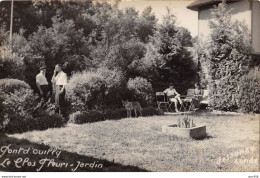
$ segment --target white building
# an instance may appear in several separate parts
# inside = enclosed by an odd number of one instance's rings
[[[260,54],[260,0],[227,0],[227,8],[229,9],[233,9],[232,11],[233,19],[234,19],[245,22],[244,24],[247,25],[248,28],[252,38],[252,54],[256,54],[254,56],[260,60],[259,58]],[[210,9],[215,5],[216,5],[222,1],[220,0],[197,0],[193,2],[186,8],[196,11],[198,11],[198,38],[203,37],[201,36],[205,37],[210,34],[209,23],[211,16],[210,12],[211,13]]]

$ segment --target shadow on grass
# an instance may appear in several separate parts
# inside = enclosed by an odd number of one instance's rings
[[[196,138],[193,140],[202,140],[200,141],[207,140],[213,138],[215,138],[210,135],[206,134],[206,136],[200,138]]]
[[[146,172],[147,170],[139,168],[135,166],[127,166],[112,162],[103,159],[99,159],[87,156],[79,155],[79,154],[61,150],[55,150],[51,151],[46,154],[47,150],[51,150],[52,148],[46,145],[31,142],[25,139],[18,139],[6,136],[7,135],[0,135],[0,156],[0,171],[17,172],[35,172],[39,169],[38,171],[45,172],[72,172],[72,170],[79,172]],[[22,151],[25,150],[29,150],[28,153]],[[54,154],[59,152],[60,151],[60,155]],[[23,149],[18,153],[19,149]],[[44,161],[47,157],[48,160]],[[36,151],[34,154],[33,150]],[[10,145],[8,149],[6,148]],[[38,154],[35,153],[38,152]]]
[[[230,117],[236,117],[240,115],[242,115],[242,113],[234,112],[224,111],[220,111],[214,112],[210,110],[206,109],[200,109],[196,110],[197,111],[186,113],[189,115],[201,117],[207,116],[208,117],[217,117],[221,116]]]

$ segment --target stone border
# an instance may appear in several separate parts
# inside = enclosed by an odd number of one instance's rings
[[[179,137],[188,138],[192,138],[196,139],[205,137],[206,135],[206,127],[205,125],[193,127],[194,128],[181,128],[177,127],[177,124],[173,124],[173,125],[162,126],[162,132],[166,134],[173,135],[175,135]]]

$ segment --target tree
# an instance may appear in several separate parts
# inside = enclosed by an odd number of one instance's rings
[[[20,28],[24,28],[26,31],[25,30],[25,35],[27,36],[35,30],[37,29],[37,25],[41,24],[37,16],[36,11],[33,7],[33,6],[32,2],[14,2],[13,19],[14,23],[13,24],[13,33],[19,33],[20,29]],[[10,1],[2,1],[4,2],[0,2],[1,7],[0,14],[0,24],[2,24],[9,28],[10,24],[10,17],[11,5]]]
[[[192,38],[189,30],[183,27],[178,27],[178,30],[177,35],[179,39],[179,40],[183,46],[187,47],[191,47],[192,45]]]
[[[76,30],[74,21],[72,20],[63,19],[62,17],[54,16],[52,19],[52,26],[48,28],[43,26],[39,26],[38,30],[29,36],[28,40],[29,48],[26,52],[23,53],[24,59],[26,64],[27,70],[31,70],[27,77],[28,82],[31,86],[35,86],[35,76],[39,70],[39,66],[45,64],[48,68],[46,75],[48,80],[50,80],[53,73],[54,67],[57,63],[63,64],[68,61],[70,71],[66,71],[69,76],[72,71],[83,70],[86,68],[87,62],[87,58],[81,56],[80,49],[83,45],[85,43],[85,39],[83,35],[83,30]]]
[[[138,30],[139,20],[138,12],[133,8],[127,8],[124,10],[120,10],[116,7],[105,3],[100,4],[98,3],[90,8],[94,13],[86,12],[84,15],[85,18],[93,24],[93,30],[89,37],[88,46],[90,52],[89,56],[93,61],[96,67],[106,67],[110,69],[117,69],[123,71],[129,76],[136,75],[135,70],[132,66],[133,66],[134,61],[141,59],[143,57],[145,48],[143,43],[140,40],[137,34]]]
[[[149,42],[149,37],[154,35],[154,33],[156,29],[157,21],[156,17],[154,13],[152,13],[152,9],[151,6],[146,7],[142,13],[141,17],[140,17],[138,26],[137,33],[141,41],[145,43]]]
[[[250,37],[248,29],[241,22],[232,20],[231,10],[227,10],[227,4],[224,2],[213,8],[211,13],[212,17],[212,20],[210,20],[210,27],[211,31],[208,56],[210,61],[210,75],[211,79],[210,84],[210,91],[211,105],[217,109],[230,110],[238,109],[239,79],[248,72],[248,67],[251,61],[250,54]]]
[[[163,18],[163,22],[158,28],[158,30],[150,40],[150,41],[146,46],[146,53],[144,57],[140,62],[138,66],[139,70],[143,77],[148,78],[152,83],[156,90],[161,91],[170,84],[168,83],[174,83],[176,87],[181,93],[185,93],[188,88],[192,86],[196,76],[196,68],[195,64],[190,55],[190,53],[185,47],[186,45],[191,43],[191,37],[186,29],[177,27],[175,23],[177,18],[168,10],[168,14]]]
[[[48,28],[52,26],[52,22],[51,18],[56,15],[62,16],[66,19],[70,19],[74,20],[75,24],[75,28],[78,29],[84,28],[84,33],[88,35],[91,30],[91,28],[83,18],[82,14],[91,6],[92,2],[90,1],[76,1],[78,2],[70,1],[65,1],[61,0],[53,1],[48,1],[35,0],[31,1],[14,1],[14,21],[13,32],[17,34],[22,27],[25,31],[24,36],[27,38],[31,33],[35,32],[40,25],[44,26]],[[1,6],[0,15],[0,24],[7,25],[5,26],[10,26],[10,1],[4,1],[0,2]]]

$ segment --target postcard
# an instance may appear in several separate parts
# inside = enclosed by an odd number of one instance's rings
[[[26,172],[167,172],[173,173],[206,172],[252,172],[248,176],[258,178],[260,170],[259,140],[260,114],[260,1],[200,0],[76,0],[0,0],[0,169],[3,173]]]

